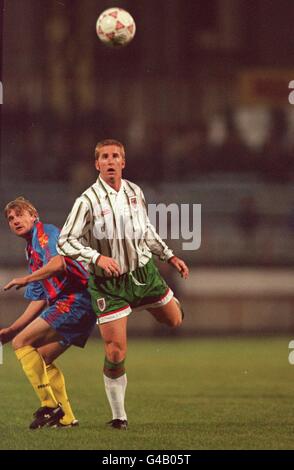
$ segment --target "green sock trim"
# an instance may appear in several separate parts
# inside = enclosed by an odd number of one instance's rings
[[[107,357],[105,357],[104,362],[104,366],[111,369],[117,369],[123,367],[124,367],[124,365],[125,359],[118,363],[111,362]]]
[[[118,363],[114,363],[110,361],[105,356],[104,362],[104,366],[103,371],[106,376],[110,378],[117,378],[125,374],[125,367],[124,362],[125,364],[125,359]]]

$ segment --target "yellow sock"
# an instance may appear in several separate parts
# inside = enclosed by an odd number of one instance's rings
[[[58,403],[51,388],[47,374],[45,362],[36,349],[31,346],[25,346],[20,348],[15,351],[16,355],[20,362],[27,377],[31,383],[41,402],[41,406],[45,406],[53,408],[57,407]]]
[[[67,394],[66,390],[64,377],[62,371],[53,363],[48,365],[47,365],[46,369],[50,384],[56,398],[61,405],[63,410],[65,414],[64,417],[59,421],[65,425],[72,423],[75,419]]]

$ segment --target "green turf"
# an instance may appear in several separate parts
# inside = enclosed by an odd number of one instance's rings
[[[58,362],[64,371],[72,404],[80,423],[80,427],[71,429],[52,429],[33,431],[28,430],[32,412],[38,407],[38,402],[9,345],[4,348],[4,363],[0,368],[1,383],[0,388],[1,407],[0,416],[0,449],[102,449],[106,450],[149,449],[159,450],[176,449],[294,449],[294,367],[288,363],[288,344],[291,338],[237,339],[213,339],[165,340],[158,338],[150,340],[130,340],[127,365],[128,375],[127,405],[129,428],[127,432],[107,429],[104,423],[111,418],[104,392],[102,376],[103,351],[100,339],[91,341],[83,351],[72,347]]]

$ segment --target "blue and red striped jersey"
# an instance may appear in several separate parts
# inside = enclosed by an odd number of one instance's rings
[[[25,298],[31,300],[46,300],[51,304],[56,300],[61,293],[68,292],[68,293],[83,289],[87,286],[88,278],[88,274],[82,264],[70,258],[65,257],[66,271],[52,276],[46,280],[33,282],[28,285],[25,291]],[[57,242],[59,237],[60,231],[57,227],[51,224],[44,224],[40,221],[36,221],[32,230],[30,238],[27,243],[26,252],[29,265],[29,272],[31,273],[46,265],[52,257],[59,255],[56,248]]]

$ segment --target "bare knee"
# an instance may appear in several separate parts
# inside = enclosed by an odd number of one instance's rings
[[[126,353],[126,349],[123,345],[118,342],[112,341],[107,341],[109,342],[105,342],[105,346],[106,354],[108,360],[114,363],[118,363],[125,359]]]
[[[162,316],[156,317],[159,322],[163,323],[167,326],[171,328],[175,328],[180,326],[182,323],[182,314],[180,309],[177,310],[173,312],[173,313],[166,316]]]
[[[182,315],[180,314],[176,316],[171,318],[167,319],[166,323],[168,327],[174,328],[179,327],[182,323]]]
[[[183,317],[183,313],[181,305],[177,299],[172,299],[167,305],[157,308],[150,308],[149,311],[159,323],[161,323],[171,328],[179,327],[182,323]]]
[[[20,335],[17,335],[12,341],[12,346],[14,350],[16,350],[25,346],[27,346],[31,344],[24,338]]]

